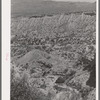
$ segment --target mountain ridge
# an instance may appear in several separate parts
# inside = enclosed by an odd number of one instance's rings
[[[12,1],[11,14],[13,16],[26,16],[41,15],[48,15],[59,14],[63,13],[76,12],[80,12],[84,11],[82,12],[87,11],[87,12],[89,11],[91,12],[96,10],[96,3],[82,2],[62,2],[58,1],[60,2],[52,1],[47,1],[41,0],[43,1],[37,0],[38,1],[34,0],[25,1],[27,0],[21,0],[21,2],[19,1],[16,2]]]

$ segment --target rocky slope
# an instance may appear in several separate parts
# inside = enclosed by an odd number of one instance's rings
[[[96,99],[95,94],[96,84],[95,80],[96,78],[95,71],[96,67],[95,60],[95,51],[96,31],[95,26],[96,28],[96,16],[95,16],[71,14],[72,15],[55,15],[51,17],[46,16],[42,18],[16,18],[12,19],[11,30],[11,85],[11,100],[91,100],[95,100]]]

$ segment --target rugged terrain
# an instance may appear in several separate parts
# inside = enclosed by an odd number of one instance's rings
[[[34,18],[24,17],[12,18],[11,25],[11,100],[94,100],[97,98],[95,97],[96,91],[96,80],[95,82],[96,76],[96,65],[95,61],[96,49],[96,17],[95,15],[93,16],[81,14],[71,14],[67,15],[63,14],[61,15],[45,16],[41,18]]]

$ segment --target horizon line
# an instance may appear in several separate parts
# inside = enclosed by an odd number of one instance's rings
[[[81,1],[76,0],[78,1],[66,0],[68,1],[64,0],[52,0],[50,1],[62,2],[84,2],[95,3],[96,1],[97,0],[93,1],[91,1],[89,0],[90,1],[86,0],[88,1],[83,1],[79,0]],[[47,1],[49,0],[45,0]]]

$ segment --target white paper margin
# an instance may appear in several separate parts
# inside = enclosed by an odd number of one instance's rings
[[[1,86],[2,90],[2,95],[1,93],[2,97],[2,100],[10,100],[10,36],[11,38],[10,34],[11,28],[10,29],[11,21],[11,0],[2,0],[2,61],[1,59],[2,63],[2,83],[1,81],[2,87]],[[99,68],[98,63],[98,54],[99,56],[98,51],[98,47],[99,47],[98,43],[99,45],[98,40],[98,35],[99,37],[98,33],[99,35],[98,28],[99,30],[98,25],[98,10],[99,12],[98,5],[98,0],[96,0],[97,4],[96,5],[96,15],[97,13],[96,18],[96,100],[100,100],[98,98],[98,88],[99,90],[98,85],[98,76],[99,78],[98,73],[98,69],[99,71],[98,66]]]

